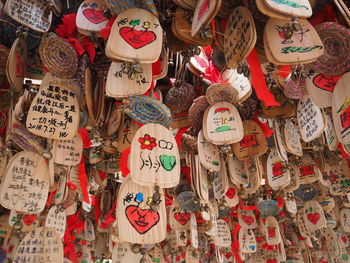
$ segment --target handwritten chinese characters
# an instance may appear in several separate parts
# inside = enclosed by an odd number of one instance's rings
[[[215,245],[225,247],[229,247],[231,244],[231,233],[227,223],[222,219],[218,219],[220,220],[217,220],[217,231],[214,239]]]
[[[52,12],[49,7],[46,0],[8,0],[6,3],[5,10],[8,15],[16,21],[36,31],[41,32],[47,32],[50,28],[52,17]]]
[[[1,185],[0,199],[1,205],[9,209],[13,209],[20,212],[33,213],[38,213],[43,210],[48,196],[49,181],[48,168],[45,159],[38,154],[31,152],[20,152],[11,159],[6,169],[5,176]]]
[[[38,93],[35,97],[29,109],[26,125],[29,131],[42,137],[53,139],[72,139],[76,134],[79,123],[79,105],[75,93],[68,88],[62,85],[50,85],[48,86],[44,86],[40,88]]]
[[[40,227],[35,229],[31,232],[27,234],[21,242],[16,252],[13,262],[18,263],[24,263],[22,262],[31,263],[46,263],[48,262],[63,263],[63,248],[61,240],[59,236],[55,231],[50,228],[46,227]]]
[[[46,218],[45,226],[52,228],[55,231],[59,234],[62,239],[63,237],[65,232],[66,226],[66,213],[64,208],[63,207],[53,206],[50,209]]]
[[[143,185],[152,186],[156,184],[162,187],[168,188],[177,185],[180,176],[179,153],[176,142],[172,134],[168,129],[161,125],[153,123],[149,123],[141,127],[134,136],[131,147],[130,156],[131,163],[133,164],[130,168],[131,177],[136,182]]]
[[[65,140],[55,140],[53,146],[53,150],[54,162],[60,164],[70,166],[74,166],[79,164],[82,156],[83,144],[81,136],[78,133],[76,136],[71,139]]]

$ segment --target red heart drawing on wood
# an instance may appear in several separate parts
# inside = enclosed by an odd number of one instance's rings
[[[347,242],[347,237],[345,236],[341,236],[341,240],[345,243]]]
[[[327,76],[323,74],[317,74],[313,79],[313,84],[317,87],[323,90],[330,91],[328,92],[333,92],[338,80],[339,80],[340,76]]]
[[[178,223],[182,224],[180,225],[185,225],[190,219],[190,214],[188,213],[184,213],[176,212],[175,214],[174,212],[174,217]]]
[[[107,19],[103,14],[103,10],[97,10],[93,8],[87,8],[82,11],[83,15],[92,23],[94,24],[98,24],[107,20]]]
[[[315,225],[319,221],[320,217],[320,214],[318,213],[310,213],[306,215],[308,216],[307,217],[310,222]]]
[[[36,214],[33,214],[29,215],[23,215],[22,219],[25,225],[29,226],[33,224],[35,221],[37,217],[37,215]]]
[[[267,263],[277,263],[277,260],[275,259],[267,259]]]
[[[158,212],[155,212],[150,209],[142,209],[137,206],[133,205],[130,205],[125,209],[125,213],[128,220],[138,233],[143,234],[150,230],[153,227],[159,222],[160,217]]]
[[[254,218],[255,217],[251,216],[242,215],[241,217],[243,221],[249,225],[252,225],[250,224],[254,223]]]
[[[156,40],[156,36],[154,32],[146,30],[141,31],[134,29],[130,27],[122,27],[119,32],[123,39],[131,46],[136,49],[142,48],[143,47],[155,41]]]

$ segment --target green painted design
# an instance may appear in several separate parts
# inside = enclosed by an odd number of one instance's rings
[[[216,127],[215,132],[222,132],[231,130],[231,127],[229,126],[222,126],[217,128]]]
[[[284,5],[295,8],[303,8],[307,10],[309,10],[309,7],[297,3],[289,0],[272,0],[272,2],[273,2],[280,5]]]
[[[304,53],[309,52],[315,49],[323,49],[323,46],[320,46],[316,45],[314,46],[306,47],[302,47],[292,46],[284,47],[281,49],[281,53],[285,54],[294,53]]]
[[[241,175],[240,173],[240,177],[247,179],[248,178],[247,175],[242,173]]]
[[[160,262],[160,258],[153,258],[152,261],[155,262]]]
[[[167,171],[171,171],[176,165],[176,157],[171,155],[160,155],[159,157],[162,167]]]
[[[140,19],[134,19],[136,20],[132,20],[130,23],[130,25],[131,25],[135,26],[140,24]]]
[[[215,161],[212,161],[211,163],[216,166],[219,166],[219,162]]]
[[[342,259],[344,260],[348,260],[349,258],[350,257],[346,254],[342,254]]]

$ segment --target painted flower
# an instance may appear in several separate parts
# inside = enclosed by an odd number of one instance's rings
[[[147,134],[146,133],[142,139],[142,137],[137,140],[141,143],[141,149],[146,149],[151,150],[155,147],[157,146],[156,141],[156,139]]]

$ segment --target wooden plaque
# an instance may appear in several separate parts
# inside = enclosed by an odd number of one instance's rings
[[[255,211],[253,210],[244,210],[238,209],[238,221],[242,228],[251,229],[253,229],[257,227],[258,226],[257,221],[255,215]]]
[[[285,14],[289,16],[294,17],[307,18],[312,16],[312,9],[310,5],[309,0],[294,0],[290,1],[282,0],[264,0],[267,7],[279,13]]]
[[[276,218],[272,216],[268,216],[266,219],[264,230],[265,230],[265,236],[267,244],[272,245],[276,245],[280,243],[281,241],[281,236],[279,227],[278,222]]]
[[[50,7],[45,0],[10,0],[6,1],[5,12],[13,19],[21,24],[39,32],[47,32],[51,26],[52,14]]]
[[[215,222],[217,223],[217,228],[216,233],[214,237],[214,242],[216,246],[225,247],[229,247],[231,244],[231,232],[227,223],[223,219],[219,219]]]
[[[159,185],[157,186],[168,188],[176,186],[179,182],[180,176],[180,160],[178,147],[173,135],[167,128],[159,124],[150,123],[141,127],[136,133],[131,144],[130,161],[130,168],[131,178],[137,183],[143,185],[150,186]]]
[[[267,160],[267,172],[268,184],[275,190],[276,190],[284,186],[288,185],[288,184],[290,180],[290,172],[288,168],[284,162],[280,157],[276,149],[272,148]]]
[[[20,212],[33,213],[39,213],[44,209],[49,191],[49,175],[47,163],[41,155],[31,152],[27,152],[23,151],[16,154],[8,163],[3,180],[1,184],[0,199],[1,205],[9,209],[13,209]]]
[[[130,72],[133,68],[133,64],[126,62],[112,62],[110,67],[108,73],[106,84],[106,94],[111,97],[118,98],[120,99],[135,95],[141,95],[145,93],[150,87],[152,83],[152,64],[137,64],[138,69],[141,73],[135,72],[133,76],[129,78],[129,74],[124,74],[124,68],[129,68]]]
[[[27,129],[31,132],[44,138],[57,139],[72,139],[76,134],[79,124],[80,113],[77,98],[74,92],[67,87],[58,84],[56,85],[42,86],[32,102],[28,114],[26,122]]]
[[[117,211],[116,209],[119,231],[119,238],[122,240],[133,243],[143,244],[158,243],[164,240],[166,232],[166,221],[165,198],[163,190],[160,188],[159,211],[154,211],[151,209],[150,204],[154,190],[150,187],[142,186],[133,182],[129,175],[122,184],[118,194],[117,203]]]
[[[201,28],[207,25],[211,22],[210,19],[220,10],[216,7],[221,4],[221,0],[201,0],[197,1],[193,17],[192,23],[192,27],[191,36],[195,36],[199,31]]]
[[[303,212],[303,218],[307,229],[312,232],[322,228],[326,227],[326,219],[323,211],[320,205],[316,201],[312,200],[311,201],[307,201],[304,205],[303,210],[299,212]]]
[[[255,236],[253,231],[250,229],[245,228],[241,227],[238,234],[238,237],[240,249],[242,253],[250,254],[251,253],[255,253],[257,250],[257,244]]]
[[[67,140],[55,140],[53,144],[53,151],[52,149],[53,154],[54,162],[60,164],[68,166],[74,166],[79,164],[81,160],[82,156],[83,146],[83,142],[81,137],[79,133],[71,139]]]
[[[112,27],[111,32],[105,48],[109,50],[108,52],[111,59],[118,59],[126,61],[133,62],[136,60],[142,63],[152,63],[158,60],[161,53],[162,47],[163,30],[156,16],[144,9],[132,8],[119,14]]]
[[[51,207],[47,215],[45,223],[45,226],[50,228],[57,232],[59,234],[60,238],[63,238],[66,230],[66,213],[65,209],[59,207],[55,205]]]
[[[203,134],[206,139],[216,145],[231,144],[239,141],[243,138],[244,134],[242,122],[239,114],[237,110],[231,103],[225,102],[219,102],[213,105],[212,105],[205,111],[203,119]]]
[[[244,161],[239,160],[231,157],[232,158],[228,158],[228,168],[231,181],[236,185],[240,187],[241,185],[246,186],[249,184],[249,180],[248,175],[245,169],[245,166]]]
[[[174,198],[173,203],[170,209],[169,216],[169,223],[171,228],[175,230],[189,230],[190,228],[190,218],[191,214],[180,207],[175,199]]]
[[[63,247],[61,239],[59,235],[53,229],[46,227],[38,227],[26,235],[19,245],[14,257],[14,262],[48,262],[63,263]]]
[[[211,171],[218,172],[220,169],[220,157],[219,150],[217,146],[211,143],[204,138],[202,130],[201,130],[198,135],[197,143],[198,149],[198,153],[199,159],[202,165],[203,166]]]
[[[299,173],[300,180],[300,184],[309,184],[318,180],[318,179],[321,175],[321,173],[317,167],[315,162],[309,154],[304,153],[302,160],[303,161],[298,170],[297,171],[298,175]]]
[[[236,89],[238,93],[238,102],[242,102],[250,96],[252,92],[252,88],[249,79],[242,74],[238,74],[236,69],[226,69],[222,74],[222,81],[228,83]]]
[[[283,135],[286,152],[287,151],[290,153],[298,156],[302,156],[303,154],[300,138],[297,128],[291,119],[285,121],[285,123],[283,127]]]

